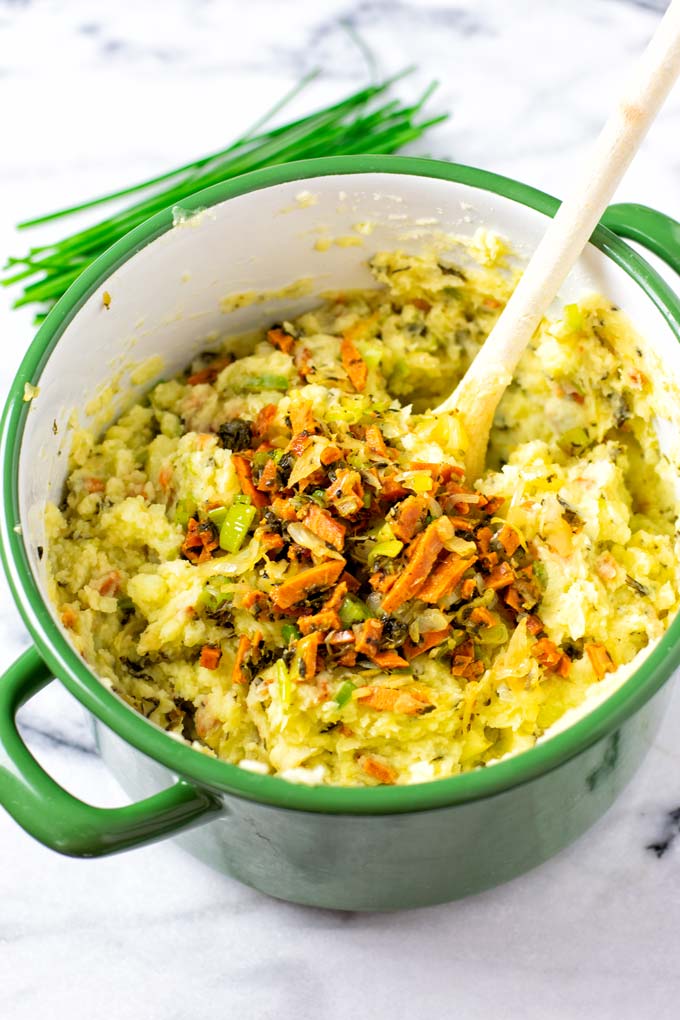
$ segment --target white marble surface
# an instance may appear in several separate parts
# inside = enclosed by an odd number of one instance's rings
[[[274,901],[208,871],[169,843],[96,862],[67,861],[36,844],[0,811],[0,1015],[15,1020],[89,1020],[96,1018],[179,1020],[205,1015],[240,1018],[446,1017],[560,1020],[583,1016],[607,1020],[671,1020],[680,1008],[680,838],[660,858],[647,846],[674,834],[668,813],[680,805],[680,700],[678,696],[640,774],[607,816],[576,845],[542,867],[506,886],[457,904],[393,915],[351,915],[305,909]],[[84,0],[0,2],[0,255],[23,248],[11,226],[18,218],[105,190],[218,146],[316,63],[328,72],[307,103],[337,97],[364,79],[363,60],[341,23],[348,20],[374,49],[382,71],[417,62],[417,82],[440,77],[439,104],[455,115],[416,150],[496,169],[561,194],[576,156],[600,124],[627,64],[652,31],[664,2],[622,0],[417,2],[413,0],[249,0],[88,3]],[[72,698],[54,683],[22,712],[27,741],[50,772],[76,793],[101,805],[124,800],[94,753],[85,717]],[[680,88],[655,126],[620,191],[620,197],[652,203],[680,218]],[[2,294],[0,386],[4,392],[33,333],[29,313],[13,312]],[[4,668],[29,641],[3,582],[0,588],[0,665]]]

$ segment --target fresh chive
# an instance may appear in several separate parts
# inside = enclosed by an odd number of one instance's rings
[[[246,132],[225,148],[144,181],[57,211],[22,221],[18,229],[27,229],[106,205],[112,201],[136,196],[125,208],[52,244],[33,246],[25,256],[8,258],[5,268],[7,275],[0,281],[3,286],[22,285],[23,291],[14,303],[15,307],[36,303],[44,306],[35,319],[42,319],[45,313],[87,266],[116,241],[157,212],[177,205],[197,191],[211,185],[257,169],[321,155],[389,153],[418,138],[429,128],[446,119],[446,114],[424,120],[418,119],[436,84],[432,83],[415,104],[406,105],[397,99],[387,99],[386,94],[392,85],[412,69],[408,69],[387,80],[358,90],[334,104],[273,128],[264,127],[317,76],[318,72],[308,74]]]

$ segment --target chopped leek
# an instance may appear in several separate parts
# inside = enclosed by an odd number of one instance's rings
[[[301,636],[301,633],[298,627],[293,624],[284,624],[282,628],[282,638],[285,644],[289,645],[292,639],[297,641]]]
[[[390,558],[394,558],[401,552],[404,547],[404,543],[396,539],[387,541],[379,542],[373,547],[369,553],[368,558],[369,567],[373,567],[375,560],[379,557],[384,556]]]
[[[208,511],[208,519],[219,529],[222,525],[228,513],[228,508],[221,506]]]
[[[228,511],[220,529],[219,542],[221,548],[230,553],[237,553],[241,548],[245,537],[257,514],[257,509],[251,505],[234,502]]]
[[[353,692],[357,686],[350,681],[344,681],[339,686],[335,694],[334,700],[338,707],[343,707],[350,699]]]
[[[371,618],[371,613],[365,603],[352,594],[348,594],[344,599],[340,607],[339,612],[340,619],[344,626],[348,627],[355,623],[359,623]]]

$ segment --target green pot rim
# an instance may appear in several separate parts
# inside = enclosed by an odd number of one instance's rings
[[[359,788],[297,785],[275,776],[259,776],[183,745],[130,708],[96,678],[54,622],[36,585],[18,527],[18,460],[28,406],[23,399],[25,382],[38,385],[43,368],[65,329],[91,294],[126,260],[172,227],[172,209],[165,209],[126,235],[85,270],[50,312],[33,341],[14,379],[0,425],[0,449],[3,465],[4,513],[0,519],[0,550],[14,599],[41,655],[64,685],[89,711],[131,745],[178,774],[202,786],[287,809],[342,814],[390,814],[439,808],[494,796],[556,768],[613,732],[663,685],[680,662],[680,615],[675,619],[655,649],[635,673],[600,706],[562,732],[524,752],[486,768],[448,778],[410,786]],[[478,168],[412,157],[366,155],[315,159],[263,169],[210,187],[182,201],[182,207],[191,210],[208,207],[253,191],[295,181],[340,174],[384,173],[439,179],[492,192],[549,216],[560,206],[557,199],[528,185]],[[598,225],[591,242],[628,273],[657,306],[680,341],[680,300],[644,259],[607,228]]]

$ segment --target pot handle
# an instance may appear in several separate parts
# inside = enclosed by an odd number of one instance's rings
[[[602,223],[611,230],[622,237],[638,242],[666,262],[675,272],[680,274],[680,224],[671,217],[648,206],[632,203],[618,203],[608,207],[602,218]]]
[[[28,750],[17,729],[15,717],[20,706],[53,679],[52,673],[35,648],[31,646],[0,679],[0,803],[23,829],[46,846],[63,854],[76,857],[94,857],[107,855],[164,838],[182,829],[208,820],[208,815],[220,807],[211,794],[180,779],[171,787],[137,803],[115,808],[95,807],[77,799],[62,788],[45,772]]]

